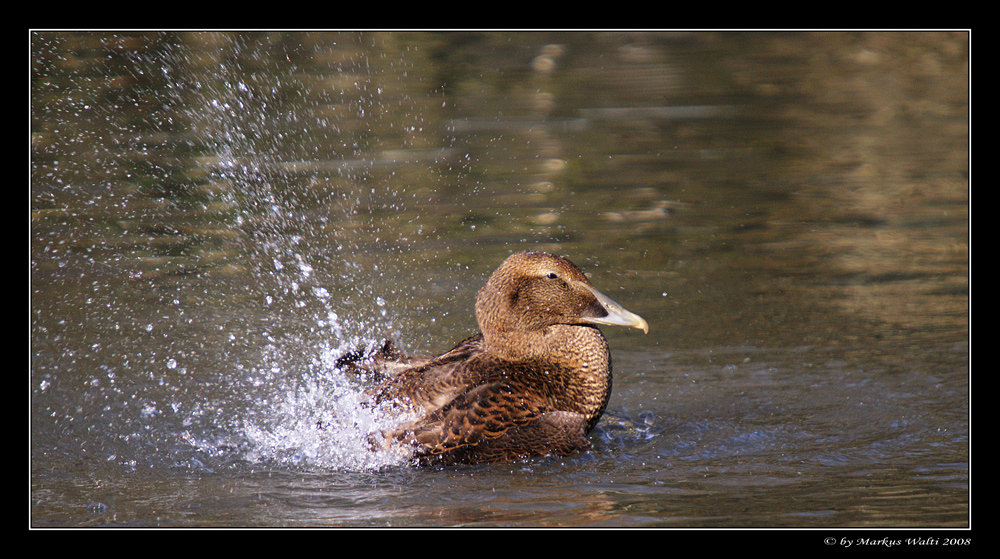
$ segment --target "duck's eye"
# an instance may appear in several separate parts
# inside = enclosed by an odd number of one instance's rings
[[[555,279],[558,277],[556,273],[552,272],[549,272],[546,277],[549,279]]]

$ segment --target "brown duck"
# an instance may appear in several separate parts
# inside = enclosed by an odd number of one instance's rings
[[[602,415],[611,394],[612,372],[609,348],[597,325],[621,325],[649,331],[645,320],[628,311],[594,288],[578,267],[562,256],[542,252],[526,251],[513,254],[502,263],[478,293],[475,309],[481,333],[466,339],[446,353],[431,357],[410,357],[399,354],[389,341],[374,355],[349,354],[338,363],[352,369],[376,372],[387,377],[372,392],[374,403],[390,402],[416,414],[416,419],[397,428],[372,436],[377,445],[405,447],[420,464],[444,464],[505,462],[543,455],[568,455],[591,448],[586,436]]]

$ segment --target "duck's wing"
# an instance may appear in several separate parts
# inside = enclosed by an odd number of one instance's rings
[[[494,382],[478,386],[457,396],[449,404],[421,419],[387,434],[398,441],[413,446],[415,463],[426,465],[443,465],[509,462],[536,456],[553,455],[565,456],[588,450],[592,447],[587,437],[588,423],[586,416],[575,412],[550,409],[545,398],[520,386],[503,382]]]
[[[538,419],[546,410],[544,398],[504,381],[495,381],[478,385],[454,395],[446,404],[417,420],[387,433],[387,437],[416,446],[418,454],[441,454],[461,447],[477,445],[486,440],[498,439],[513,428],[526,425]]]
[[[390,338],[386,338],[382,344],[375,349],[365,348],[358,348],[348,352],[338,358],[335,362],[335,367],[351,373],[367,375],[378,383],[390,379],[407,370],[424,368],[433,362],[442,360],[449,361],[448,357],[464,347],[470,345],[470,341],[478,336],[473,336],[463,341],[450,351],[438,356],[430,355],[413,355],[403,353]],[[477,339],[481,340],[481,334]]]
[[[386,378],[394,375],[400,370],[411,367],[425,361],[428,357],[411,356],[403,354],[395,345],[391,339],[386,338],[381,346],[374,349],[363,347],[352,350],[339,357],[335,362],[335,367],[353,374],[369,376],[376,381],[381,381]]]
[[[413,359],[407,362],[397,361],[393,373],[372,391],[375,403],[391,401],[405,403],[411,407],[420,407],[426,412],[430,412],[442,406],[475,382],[475,378],[483,369],[481,363],[484,353],[481,335],[475,335],[465,339],[447,352],[438,356],[429,358]]]
[[[446,449],[441,447],[429,448],[418,448],[414,454],[415,462],[421,465],[444,465],[510,462],[537,456],[551,455],[566,456],[592,449],[591,445],[586,436],[587,430],[587,419],[576,412],[560,411],[543,412],[534,421],[509,429],[497,438],[483,438],[477,443]]]

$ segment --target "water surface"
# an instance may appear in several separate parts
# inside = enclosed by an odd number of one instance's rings
[[[665,527],[960,528],[969,526],[968,35],[961,33],[33,33],[31,39],[30,525],[35,526]],[[419,470],[367,448],[365,435],[392,420],[362,406],[364,384],[332,366],[342,352],[392,336],[414,352],[442,351],[475,330],[472,306],[476,290],[508,253],[526,248],[556,251],[578,263],[597,287],[650,322],[650,334],[605,328],[614,356],[615,392],[587,455],[504,465]]]

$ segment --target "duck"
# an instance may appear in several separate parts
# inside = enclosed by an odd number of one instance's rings
[[[504,260],[477,293],[474,311],[480,332],[467,338],[440,355],[404,355],[390,339],[373,352],[354,351],[337,360],[337,367],[374,375],[376,386],[368,391],[371,404],[397,409],[405,419],[401,425],[370,435],[372,446],[404,452],[418,465],[446,465],[514,462],[540,456],[568,456],[593,449],[587,437],[606,409],[612,391],[612,366],[609,345],[598,326],[620,326],[648,331],[648,323],[596,289],[580,269],[566,257],[543,251],[517,251]]]

